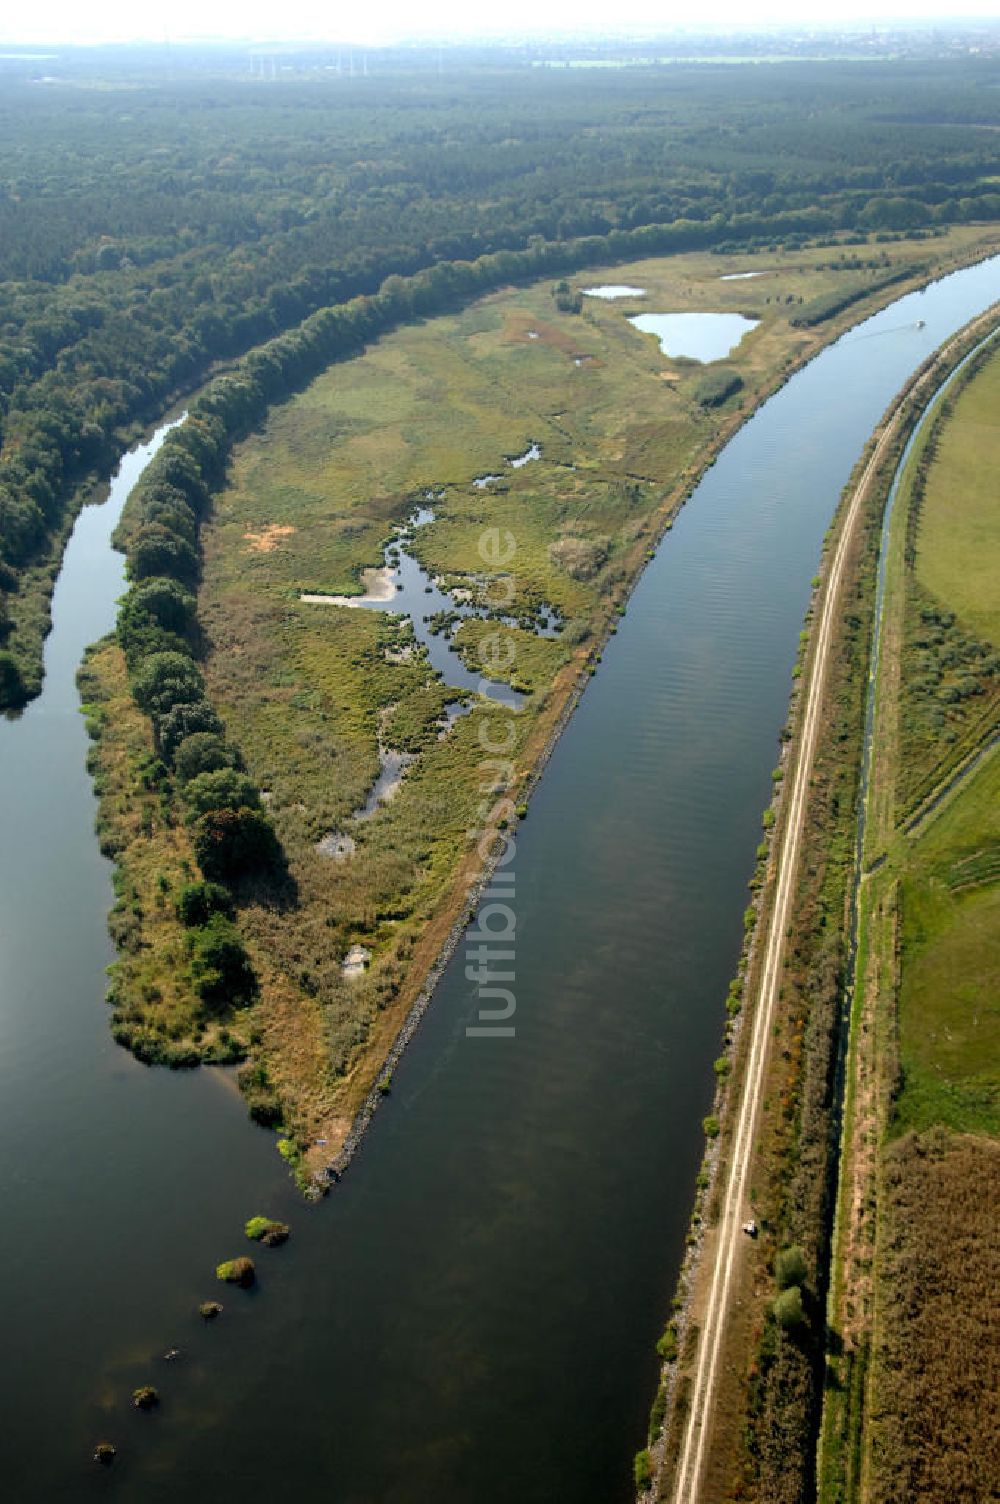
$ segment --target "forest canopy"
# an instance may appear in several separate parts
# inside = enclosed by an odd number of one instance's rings
[[[418,309],[399,296],[398,320],[449,306],[470,287],[467,264],[511,252],[510,278],[528,275],[541,242],[608,259],[649,249],[725,248],[836,235],[924,234],[949,223],[1000,218],[1000,93],[992,60],[795,63],[757,67],[671,65],[590,72],[469,61],[440,75],[399,63],[365,78],[294,71],[267,81],[209,59],[170,74],[146,54],[125,52],[8,68],[0,101],[0,704],[18,704],[39,689],[48,592],[69,524],[91,478],[106,476],[129,437],[202,381],[215,363],[234,360],[316,314],[433,268],[431,290]],[[183,485],[161,475],[162,494],[132,561],[134,579],[171,577],[186,589],[195,583],[194,515],[185,539]],[[505,266],[489,262],[494,282]]]

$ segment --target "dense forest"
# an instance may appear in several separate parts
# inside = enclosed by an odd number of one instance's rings
[[[428,273],[416,304],[392,281],[374,318],[355,303],[345,349],[384,326],[388,302],[396,320],[428,312],[480,286],[650,251],[744,245],[822,237],[924,233],[946,223],[1000,218],[1000,98],[997,65],[987,57],[937,61],[650,67],[586,72],[471,63],[439,74],[400,66],[363,77],[290,71],[265,80],[214,59],[181,69],[125,52],[0,69],[0,297],[0,706],[21,704],[39,689],[49,593],[68,528],[91,483],[109,471],[124,441],[212,371],[321,311],[378,293],[388,279]],[[324,359],[341,353],[338,341],[322,340]]]

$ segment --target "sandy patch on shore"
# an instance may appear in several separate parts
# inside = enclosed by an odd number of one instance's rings
[[[295,526],[272,524],[266,526],[258,532],[246,531],[243,536],[248,543],[252,551],[264,553],[273,551],[283,539],[294,534],[296,530]]]
[[[345,606],[353,608],[385,603],[393,599],[396,593],[392,569],[388,567],[377,569],[365,569],[361,577],[366,590],[363,594],[354,596],[334,595],[318,593],[303,593],[299,598],[303,603]]]

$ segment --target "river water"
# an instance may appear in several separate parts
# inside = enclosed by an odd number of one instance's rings
[[[269,1135],[250,1126],[226,1072],[169,1073],[141,1068],[111,1042],[103,1000],[111,871],[96,849],[84,730],[72,680],[83,646],[109,627],[123,575],[107,537],[144,453],[129,456],[105,506],[81,514],[56,593],[44,693],[18,721],[0,722],[0,1161],[4,1367],[0,1385],[0,1470],[5,1498],[30,1504],[107,1498],[140,1503],[230,1504],[256,1496],[320,1504],[608,1504],[630,1498],[630,1456],[642,1442],[657,1369],[653,1353],[680,1259],[723,1021],[723,993],[740,951],[741,918],[802,621],[824,533],[854,461],[891,396],[935,346],[1000,295],[1000,257],[904,298],[818,356],[742,429],[706,476],[645,573],[518,832],[515,1036],[467,1038],[478,1002],[457,955],[350,1172],[321,1206],[305,1206],[288,1184]],[[259,1210],[292,1222],[292,1242],[258,1257],[259,1289],[223,1293],[223,1318],[205,1327],[194,1306],[214,1294],[214,1263],[243,1250],[242,1220]],[[132,1413],[127,1397],[143,1381],[162,1390],[157,1414]],[[103,1436],[120,1450],[107,1472],[88,1460]]]

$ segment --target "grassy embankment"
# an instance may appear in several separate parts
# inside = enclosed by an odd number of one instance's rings
[[[1000,1184],[1000,758],[990,744],[1000,721],[1000,695],[993,647],[1000,639],[995,579],[1000,527],[995,502],[1000,450],[994,419],[1000,394],[1000,355],[993,346],[944,397],[903,477],[890,532],[863,878],[859,895],[859,938],[830,1321],[831,1341],[820,1460],[820,1499],[838,1501],[984,1498],[996,1483],[999,1437],[980,1396],[992,1391],[998,1351],[994,1304],[999,1268],[993,1220]]]
[[[702,254],[637,263],[612,274],[650,289],[639,307],[744,309],[762,320],[726,366],[741,375],[744,390],[720,407],[705,406],[701,366],[668,358],[624,321],[630,306],[585,300],[582,314],[559,311],[549,282],[488,297],[461,313],[402,330],[319,378],[305,393],[273,411],[263,432],[237,448],[230,481],[202,534],[204,565],[198,613],[208,640],[207,688],[268,802],[299,896],[295,904],[244,903],[238,921],[262,986],[258,1003],[222,1024],[255,1059],[247,1079],[267,1080],[282,1101],[286,1128],[310,1166],[331,1155],[378,1076],[387,1051],[464,904],[466,885],[480,864],[467,838],[502,791],[516,804],[651,546],[710,456],[759,397],[842,326],[897,293],[885,291],[814,329],[793,327],[800,310],[865,277],[880,284],[885,268],[858,272],[828,248],[734,261],[772,274],[750,283],[718,281],[727,261]],[[478,722],[496,711],[482,706],[438,740],[438,720],[445,695],[418,657],[398,662],[406,633],[386,615],[300,603],[300,591],[356,591],[361,568],[380,564],[382,544],[426,489],[443,490],[435,523],[417,535],[421,559],[453,584],[484,572],[477,544],[484,526],[508,528],[515,538],[516,611],[549,601],[567,618],[565,633],[551,641],[513,629],[516,680],[534,690],[526,712],[516,719],[509,788],[485,793]],[[105,785],[122,773],[120,807],[151,805],[129,844],[113,798],[101,810],[123,870],[121,908],[139,925],[139,942],[122,956],[116,995],[149,1034],[170,1030],[179,1056],[212,1048],[215,1037],[193,992],[169,1019],[162,1008],[160,973],[182,977],[171,895],[184,884],[189,857],[167,841],[155,810],[160,792],[143,795],[137,753],[127,756],[115,729],[129,720],[118,649],[108,644],[90,659],[92,698],[107,698],[96,758]],[[418,755],[393,803],[363,827],[350,820],[377,773],[379,719],[387,740]],[[315,843],[333,828],[353,834],[359,849],[347,863],[320,856]],[[342,959],[358,941],[374,953],[365,977],[345,980]],[[911,267],[929,254],[927,244],[900,241],[884,253]],[[513,472],[502,464],[535,440],[543,458]],[[485,493],[471,488],[473,476],[504,470],[503,480]],[[577,281],[581,287],[604,278],[599,270]]]
[[[814,769],[795,909],[789,931],[780,1012],[757,1136],[751,1198],[762,1234],[743,1248],[711,1423],[705,1497],[793,1501],[810,1492],[823,1363],[823,1298],[826,1289],[833,1135],[836,1131],[837,1026],[847,955],[846,919],[853,869],[855,811],[879,531],[888,488],[905,439],[927,395],[904,400],[896,439],[867,496],[842,594],[840,627],[828,667],[823,733]],[[713,1255],[716,1194],[728,1156],[729,1107],[738,1100],[745,1042],[738,1025],[730,1025],[729,1056],[722,1060],[721,1136],[709,1142],[690,1239],[691,1256],[660,1351],[667,1360],[649,1431],[658,1497],[671,1498],[672,1474],[697,1346],[699,1312]],[[739,1015],[743,996],[755,996],[760,961],[752,942],[768,921],[777,845],[764,842],[751,886],[759,893],[755,913],[748,909],[748,947],[729,1001],[730,1015]],[[782,840],[781,798],[764,820]],[[794,1297],[779,1298],[783,1283],[801,1287],[801,1318]],[[872,450],[870,445],[847,489],[850,496]]]

